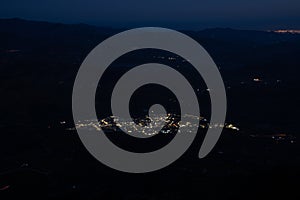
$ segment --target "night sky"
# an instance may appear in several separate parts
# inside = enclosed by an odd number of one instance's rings
[[[300,0],[184,0],[186,1],[158,0],[145,1],[139,0],[109,0],[105,1],[97,0],[1,0],[0,5],[0,18],[8,18],[17,17],[34,20],[38,20],[67,23],[86,23],[100,26],[123,27],[154,26],[161,26],[173,28],[195,29],[199,29],[215,27],[226,27],[244,29],[256,29],[263,30],[284,28],[293,29],[300,29]]]

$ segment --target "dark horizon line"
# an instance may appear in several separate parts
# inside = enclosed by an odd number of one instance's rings
[[[125,30],[133,28],[143,27],[147,27],[145,26],[134,26],[130,25],[126,26],[113,26],[101,25],[97,25],[86,23],[79,23],[81,22],[76,23],[60,22],[54,21],[40,20],[28,19],[20,17],[0,17],[0,20],[17,20],[33,22],[42,23],[62,24],[63,25],[82,25],[100,28],[103,28],[119,30]],[[280,29],[276,29],[270,30],[272,29],[267,30],[251,29],[244,29],[228,27],[211,27],[195,29],[191,28],[169,28],[172,26],[171,25],[167,26],[162,26],[160,27],[173,29],[175,30],[188,31],[201,31],[213,29],[227,29],[245,31],[260,31],[264,32],[282,30],[300,30],[300,29],[290,29],[284,28]],[[152,26],[147,26],[150,27]],[[155,26],[158,27],[160,26]]]

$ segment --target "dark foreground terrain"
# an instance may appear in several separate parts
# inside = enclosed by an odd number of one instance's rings
[[[299,125],[299,87],[298,78],[300,63],[300,35],[296,34],[253,31],[244,31],[228,29],[210,29],[197,32],[183,31],[204,46],[219,67],[226,86],[228,101],[228,110],[226,122],[239,129],[226,128],[214,150],[205,158],[200,160],[197,156],[205,131],[200,131],[190,149],[177,161],[166,168],[152,173],[142,174],[129,174],[116,171],[104,166],[92,157],[83,146],[74,128],[71,106],[72,88],[79,67],[86,55],[99,43],[119,30],[89,26],[84,24],[69,25],[27,21],[19,19],[0,19],[0,26],[0,150],[0,199],[35,197],[42,199],[72,198],[77,199],[187,199],[198,198],[221,199],[300,199],[297,188],[300,176]],[[193,84],[198,84],[188,65],[183,63],[181,58],[168,52],[154,51],[141,51],[124,56],[111,66],[111,75],[102,81],[110,88],[114,88],[113,80],[118,78],[130,67],[151,61],[170,65],[185,74]],[[209,119],[210,113],[208,95],[205,85],[199,83],[198,97],[203,102],[201,109],[203,116]],[[101,119],[111,114],[104,104],[108,102],[99,89],[96,100],[96,107]],[[164,96],[165,92],[157,92],[156,96]]]

